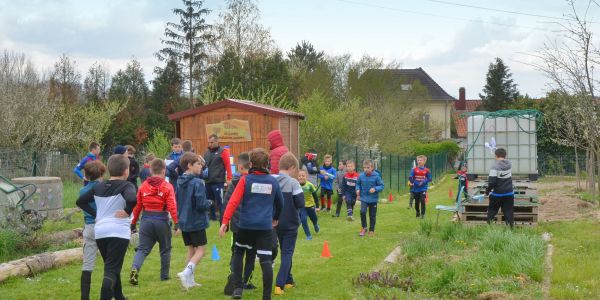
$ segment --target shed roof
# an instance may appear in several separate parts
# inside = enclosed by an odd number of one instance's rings
[[[268,105],[255,102],[250,100],[228,99],[223,99],[223,100],[203,106],[182,111],[171,114],[168,117],[169,120],[174,121],[179,120],[185,117],[226,107],[230,107],[243,109],[254,112],[283,117],[284,116],[290,116],[297,117],[303,120],[305,117],[303,114],[296,112]]]

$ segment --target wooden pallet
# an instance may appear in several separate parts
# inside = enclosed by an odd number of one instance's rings
[[[525,225],[528,224],[530,225],[537,224],[538,220],[538,214],[514,214],[513,218],[514,224],[521,224]],[[462,213],[461,216],[461,221],[468,223],[487,223],[487,213],[484,214],[480,213]],[[495,218],[493,222],[500,223],[505,222],[506,218],[502,213],[498,213]]]
[[[489,204],[483,201],[482,203],[467,203],[463,204],[463,213],[467,214],[470,213],[487,213]],[[514,214],[538,214],[538,205],[521,205],[515,204],[514,209]]]

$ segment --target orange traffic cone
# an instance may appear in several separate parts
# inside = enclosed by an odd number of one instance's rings
[[[390,203],[393,202],[393,198],[392,193],[389,193],[389,195],[388,199]]]
[[[449,193],[449,199],[452,199],[453,197],[453,193],[451,188],[450,187],[449,191],[448,195]]]
[[[321,257],[324,258],[332,258],[333,256],[331,255],[328,243],[328,241],[324,241],[323,249],[322,252]]]

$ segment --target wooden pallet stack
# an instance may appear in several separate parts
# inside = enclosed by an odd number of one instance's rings
[[[514,223],[518,225],[536,225],[538,221],[538,199],[537,188],[534,183],[527,180],[516,179],[513,182],[515,193],[514,218]],[[490,200],[486,197],[482,202],[473,201],[463,203],[461,214],[461,221],[468,223],[487,223],[487,213]],[[470,183],[469,194],[472,196],[484,193],[486,181],[474,181]],[[500,210],[494,221],[497,223],[504,223],[505,217]]]

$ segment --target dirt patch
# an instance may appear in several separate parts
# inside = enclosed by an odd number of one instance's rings
[[[540,196],[539,219],[542,221],[560,221],[573,220],[591,216],[598,216],[598,214],[594,212],[594,206],[592,203],[584,201],[578,198],[575,191],[576,187],[576,182],[572,181],[564,181],[566,182],[542,183],[538,183],[538,189]]]
[[[496,291],[488,291],[490,292],[485,292],[478,295],[477,299],[480,300],[489,300],[506,299],[508,298],[508,294],[504,292]]]

